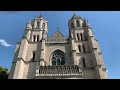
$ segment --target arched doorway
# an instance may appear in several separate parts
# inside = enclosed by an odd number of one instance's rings
[[[51,56],[51,62],[52,66],[57,65],[64,65],[65,63],[65,53],[62,51],[58,49],[54,51]]]

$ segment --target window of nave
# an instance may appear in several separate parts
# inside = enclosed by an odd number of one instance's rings
[[[65,53],[63,51],[59,50],[55,50],[52,54],[52,59],[51,57],[52,65],[64,65],[65,63]]]

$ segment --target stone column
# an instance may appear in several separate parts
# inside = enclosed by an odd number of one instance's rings
[[[76,20],[74,20],[74,21],[73,24],[74,22],[74,27],[76,27]]]
[[[43,36],[42,35],[42,30],[40,30],[40,33],[39,40],[41,40]]]
[[[26,36],[29,41],[30,39],[31,29],[30,31],[29,29]]]
[[[81,19],[79,19],[80,27],[82,27],[82,23]]]
[[[43,60],[45,64],[45,32],[43,32],[42,42],[41,47],[41,52],[40,59],[40,63],[42,61],[43,63]]]
[[[40,58],[42,60],[44,60],[45,48],[45,39],[42,39],[41,49],[41,53]]]
[[[34,28],[36,28],[37,24],[37,23],[36,19],[34,23]]]
[[[94,36],[92,31],[89,27],[88,29],[88,35],[90,36]]]

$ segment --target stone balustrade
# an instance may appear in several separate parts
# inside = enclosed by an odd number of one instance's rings
[[[67,43],[68,42],[68,38],[46,38],[45,42],[48,43]]]
[[[64,66],[60,65],[62,66],[39,66],[36,70],[36,76],[77,76],[82,77],[82,69],[78,66]]]

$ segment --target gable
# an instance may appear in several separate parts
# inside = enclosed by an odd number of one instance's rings
[[[60,38],[65,37],[58,31],[56,32],[51,36],[54,38]]]

